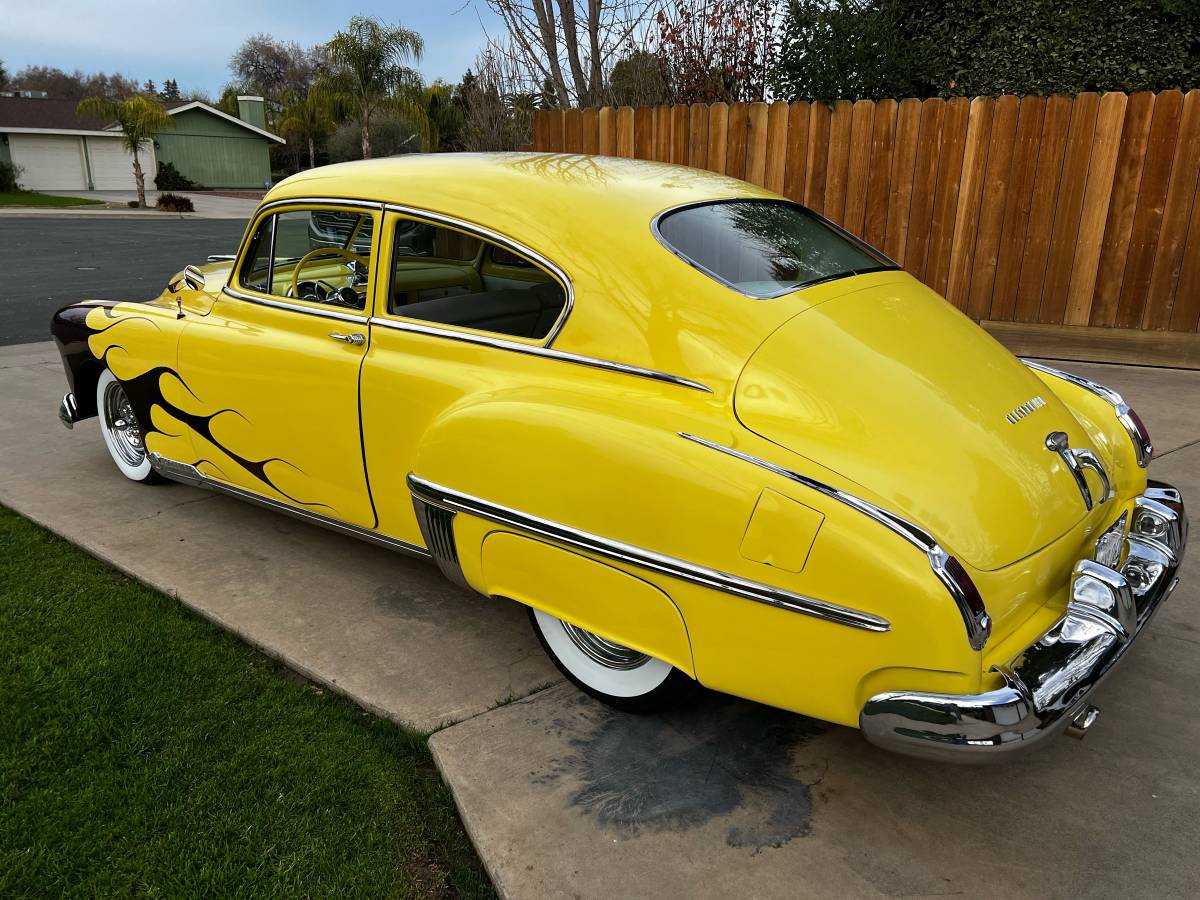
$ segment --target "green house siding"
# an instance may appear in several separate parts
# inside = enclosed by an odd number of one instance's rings
[[[159,161],[172,163],[180,173],[191,180],[210,188],[263,188],[270,178],[269,141],[248,131],[242,127],[199,109],[193,109],[173,116],[176,128],[156,134],[156,154]]]

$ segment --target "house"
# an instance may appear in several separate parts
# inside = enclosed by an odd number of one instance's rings
[[[131,155],[122,146],[119,132],[96,118],[76,117],[76,100],[0,95],[0,162],[12,162],[23,169],[19,183],[28,190],[134,190]],[[144,145],[139,155],[149,188],[152,184],[158,161],[171,162],[182,175],[209,188],[262,188],[270,182],[269,145],[286,141],[266,130],[263,98],[248,96],[238,97],[239,116],[233,116],[197,100],[169,105],[168,112],[176,122],[175,128],[157,133],[152,145]]]

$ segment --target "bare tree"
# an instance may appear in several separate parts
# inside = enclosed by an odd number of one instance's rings
[[[639,44],[653,15],[662,7],[664,0],[484,0],[505,25],[507,41],[491,40],[489,50],[496,57],[508,56],[522,69],[524,84],[542,86],[555,106],[595,106],[603,103],[606,79],[617,57],[633,43]]]
[[[461,142],[465,150],[474,151],[515,150],[527,144],[532,140],[532,111],[538,104],[539,96],[536,91],[526,90],[528,79],[515,55],[498,50],[495,46],[486,46],[477,57],[474,74],[469,71],[462,81],[460,92],[464,108]]]
[[[230,60],[230,69],[236,80],[243,88],[261,93],[272,116],[282,110],[286,96],[306,93],[320,73],[319,48],[305,49],[293,41],[281,42],[266,34],[257,34],[245,39]]]

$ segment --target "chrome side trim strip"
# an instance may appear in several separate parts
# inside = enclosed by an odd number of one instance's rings
[[[707,393],[713,393],[712,389],[702,383],[660,371],[604,359],[557,350],[543,346],[526,344],[497,337],[453,330],[409,320],[389,319],[371,316],[369,324],[395,330],[437,336],[498,349],[567,362],[589,367],[607,370],[695,389]]]
[[[153,452],[148,455],[152,467],[163,476],[178,482],[228,495],[352,537],[358,538],[385,548],[417,558],[428,560],[432,555],[423,548],[343,521],[284,503],[207,476],[192,465],[168,458]]]
[[[367,324],[368,320],[366,315],[356,315],[335,310],[323,310],[279,300],[267,298],[245,293],[225,285],[222,289],[223,293],[233,298],[254,304],[301,313],[332,320]]]
[[[970,646],[976,651],[984,648],[991,631],[991,621],[981,598],[959,563],[944,549],[930,533],[902,517],[847,492],[762,459],[688,433],[680,432],[681,437],[764,469],[847,505],[884,526],[924,553],[933,572],[950,594],[963,618]],[[962,577],[967,577],[968,585],[961,582]]]
[[[1027,358],[1021,358],[1021,362],[1028,367],[1071,383],[1105,400],[1112,405],[1117,418],[1129,436],[1134,446],[1138,466],[1146,469],[1153,455],[1153,444],[1143,440],[1131,415],[1132,409],[1118,392],[1085,378],[1043,364]]]
[[[839,624],[875,632],[890,631],[890,622],[875,615],[794,593],[577,529],[465,494],[410,474],[407,482],[414,496],[428,504],[471,515],[514,528],[612,560],[645,569],[757,602]]]
[[[574,303],[574,289],[571,281],[561,267],[537,252],[501,234],[483,226],[447,215],[398,204],[386,203],[382,205],[385,211],[436,222],[475,234],[532,260],[551,272],[563,285],[565,296],[564,308],[557,321],[542,343],[544,347],[549,348],[563,328],[571,313]]]

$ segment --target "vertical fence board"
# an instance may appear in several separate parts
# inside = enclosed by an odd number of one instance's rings
[[[1071,112],[1071,101],[1062,95],[1048,98],[1044,118],[1027,233],[1021,263],[1014,317],[1018,321],[1035,321],[1040,305],[1041,295],[1050,243],[1057,193]]]
[[[574,108],[563,111],[563,130],[564,136],[562,150],[569,153],[580,153],[583,142],[583,110]]]
[[[586,154],[595,154],[599,152],[599,119],[601,110],[593,107],[583,110],[582,137],[582,144],[579,151]]]
[[[1200,329],[1200,89],[1185,96],[1174,90],[1152,93],[997,98],[771,103],[706,104],[534,111],[531,146],[535,151],[611,155],[686,164],[748,180],[801,202],[865,238],[977,320],[1197,333]]]
[[[938,161],[938,151],[941,141],[941,130],[946,111],[946,102],[939,98],[924,101],[922,105],[919,140],[916,158],[910,209],[910,219],[907,238],[908,246],[905,256],[905,268],[917,278],[922,279],[925,271],[932,228],[933,202],[937,179]]]
[[[688,164],[693,167],[703,169],[708,167],[709,108],[706,104],[696,103],[691,105],[689,122],[690,132],[690,140],[688,150]]]
[[[741,179],[746,177],[747,143],[749,124],[749,105],[741,101],[729,105],[727,125],[726,173],[732,177]]]
[[[670,161],[675,164],[687,165],[689,157],[689,136],[688,131],[690,112],[688,105],[676,105],[671,108],[671,152]]]
[[[848,101],[837,101],[831,115],[824,207],[824,215],[840,225],[844,219],[854,104]]]
[[[1093,141],[1100,97],[1094,91],[1078,94],[1074,99],[1056,205],[1038,320],[1042,322],[1061,322],[1065,314],[1068,289],[1076,251],[1084,196],[1090,165],[1090,154]]]
[[[1182,114],[1183,96],[1179,91],[1164,91],[1156,98],[1147,150],[1132,228],[1128,255],[1115,322],[1120,327],[1136,327],[1140,324],[1152,274],[1153,262],[1158,243]]]
[[[709,116],[708,168],[717,173],[726,173],[727,145],[728,117],[728,107],[725,103],[717,102],[710,107]]]
[[[1023,97],[1020,102],[1001,237],[997,258],[996,274],[993,285],[990,315],[991,319],[1010,320],[1015,313],[1020,272],[1031,209],[1047,99],[1040,97]]]
[[[883,246],[886,231],[897,112],[896,100],[884,99],[875,104],[866,187],[865,208],[862,235],[866,241],[874,246]]]
[[[749,105],[748,113],[747,154],[745,180],[765,187],[768,131],[768,109],[766,103],[757,102]]]
[[[764,187],[777,193],[784,193],[787,168],[788,132],[789,126],[789,104],[782,102],[775,102],[770,104],[767,115],[766,155],[764,165]]]
[[[803,202],[805,193],[805,180],[807,172],[808,134],[810,115],[808,104],[798,102],[787,105],[786,148],[786,162],[782,192],[788,197],[798,202]]]
[[[933,218],[926,266],[923,280],[936,291],[944,295],[948,281],[952,242],[962,176],[962,169],[971,104],[969,100],[959,97],[947,102],[939,148],[938,179],[934,195]]]
[[[861,236],[863,232],[872,145],[875,104],[870,100],[859,100],[852,105],[850,143],[847,170],[845,206],[842,217],[842,224],[855,235]]]
[[[1111,197],[1110,196],[1090,318],[1090,325],[1110,327],[1115,323],[1131,238],[1134,218],[1147,149],[1155,98],[1152,92],[1139,92],[1130,96],[1126,108]]]
[[[1193,201],[1192,216],[1184,249],[1175,302],[1172,309],[1171,330],[1194,332],[1200,328],[1200,190]]]
[[[625,106],[618,108],[616,126],[616,154],[623,157],[633,157],[635,153],[634,131],[635,117],[634,108]]]
[[[990,146],[990,138],[995,104],[990,98],[980,97],[971,100],[964,146],[962,171],[950,247],[945,296],[952,304],[961,309],[966,308],[978,229],[982,190]]]
[[[888,202],[886,232],[883,247],[886,254],[901,265],[905,263],[907,239],[910,217],[910,206],[920,130],[922,105],[917,99],[902,100],[898,107]]]
[[[1020,101],[1016,95],[1005,95],[996,100],[978,214],[978,228],[967,293],[966,309],[969,315],[977,319],[987,318],[990,310],[1010,178]]]
[[[1073,266],[1068,289],[1065,320],[1067,324],[1086,325],[1090,318],[1104,232],[1127,104],[1127,96],[1119,92],[1109,92],[1100,99],[1098,116],[1090,154],[1091,159],[1083,201]]]
[[[810,118],[807,138],[807,167],[805,183],[805,204],[815,211],[823,214],[828,172],[828,146],[830,135],[831,111],[825,103],[814,102],[808,105]]]
[[[1172,303],[1182,264],[1181,256],[1186,239],[1200,167],[1200,90],[1192,90],[1184,99],[1180,128],[1163,216],[1160,236],[1155,254],[1141,327],[1150,330],[1164,330],[1170,325]]]
[[[618,154],[617,137],[617,110],[612,107],[605,107],[600,109],[598,117],[598,152],[602,155],[611,156]]]

